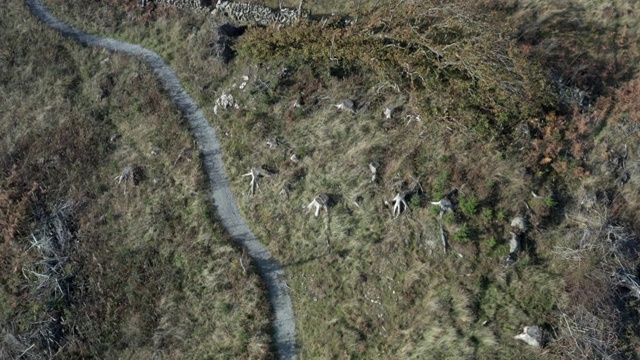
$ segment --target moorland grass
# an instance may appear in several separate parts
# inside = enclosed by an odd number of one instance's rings
[[[616,158],[628,153],[627,171],[634,172],[638,150],[624,135],[638,122],[637,109],[619,105],[636,89],[631,82],[612,94],[587,88],[602,96],[590,111],[566,103],[552,86],[559,59],[540,50],[533,54],[517,32],[533,3],[513,2],[512,6],[481,8],[462,2],[447,4],[404,2],[391,9],[379,6],[377,11],[363,11],[356,25],[348,28],[336,22],[304,24],[293,29],[252,29],[236,43],[239,57],[226,67],[214,58],[210,47],[217,23],[203,14],[164,8],[144,15],[129,2],[108,2],[87,6],[79,1],[51,2],[57,15],[85,29],[143,44],[165,56],[221,134],[228,173],[243,212],[260,238],[286,267],[297,323],[301,356],[312,358],[420,358],[428,355],[438,358],[547,358],[614,355],[634,357],[638,355],[638,305],[606,278],[617,265],[604,255],[609,247],[581,248],[584,233],[601,242],[607,238],[594,224],[583,228],[564,217],[577,211],[592,219],[598,216],[579,205],[585,193],[595,193],[610,216],[599,224],[634,226],[636,179],[621,187],[614,184],[621,172]],[[523,236],[522,251],[514,264],[505,269],[511,217],[526,216],[533,228]],[[429,204],[455,189],[461,209],[442,218],[451,245],[447,255],[440,244],[438,211]],[[527,325],[540,324],[548,336],[543,350],[530,348],[512,338]],[[415,194],[409,209],[396,219],[383,202],[418,183],[422,191]],[[260,180],[261,192],[248,197],[248,181],[240,175],[262,165],[277,174]],[[317,218],[305,213],[305,207],[320,191],[330,194],[335,204]],[[213,113],[214,101],[223,92],[232,93],[241,107]],[[374,158],[382,164],[378,183],[371,183],[367,163]],[[356,101],[357,114],[338,111],[334,106],[347,98]],[[565,40],[552,24],[541,20],[557,44]],[[381,113],[389,103],[397,108],[392,118],[386,121]],[[595,63],[586,61],[583,74],[598,72]],[[604,43],[596,38],[580,44],[595,49]],[[560,74],[581,87],[579,79],[563,69]],[[419,37],[408,30],[413,26],[434,37]],[[265,143],[276,136],[282,145],[270,149]],[[581,257],[567,258],[565,249],[579,250]],[[627,16],[630,42],[636,25]],[[593,52],[609,65],[608,52]],[[291,185],[288,198],[279,194],[285,184]],[[374,2],[355,2],[365,8],[374,9]],[[635,269],[634,260],[622,260],[626,268]],[[420,115],[421,121],[408,122],[407,115]],[[357,207],[351,200],[357,195],[364,199]],[[315,3],[309,6],[322,13],[322,5]],[[598,293],[597,301],[585,300]],[[571,35],[565,42],[573,48]],[[349,3],[338,5],[353,10]],[[615,41],[607,49],[616,50]]]
[[[270,309],[262,283],[247,258],[240,264],[242,252],[226,240],[210,211],[211,207],[197,149],[180,116],[147,68],[134,60],[97,49],[87,49],[65,39],[36,20],[21,2],[6,2],[1,13],[0,86],[0,231],[3,251],[0,287],[1,358],[154,358],[271,358]],[[60,205],[69,203],[73,209],[68,225],[71,235],[60,276],[60,291],[45,292],[29,270],[41,268],[42,256],[31,243],[32,234],[39,234]],[[140,167],[139,177],[118,183],[114,178],[128,165]]]

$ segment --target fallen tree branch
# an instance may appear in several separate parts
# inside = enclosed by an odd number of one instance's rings
[[[266,176],[270,175],[260,171],[253,168],[252,168],[250,172],[242,175],[242,177],[245,177],[250,176],[251,178],[250,186],[248,194],[253,195],[255,191],[256,187],[261,193],[261,191],[257,182],[257,178]]]

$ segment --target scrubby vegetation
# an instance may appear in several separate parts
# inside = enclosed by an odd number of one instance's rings
[[[143,44],[165,56],[222,135],[226,166],[242,208],[257,234],[286,267],[296,318],[302,358],[513,358],[637,358],[640,354],[637,216],[640,167],[637,139],[640,113],[635,97],[639,94],[637,2],[591,2],[573,0],[561,5],[523,0],[467,2],[467,1],[327,2],[307,4],[315,15],[337,11],[352,15],[348,22],[338,18],[316,19],[288,28],[250,28],[234,44],[238,58],[224,66],[211,50],[221,19],[168,8],[137,10],[133,1],[107,1],[88,4],[80,1],[50,1],[58,16],[88,30]],[[539,324],[544,334],[542,350],[512,339],[524,326]],[[261,179],[260,191],[247,196],[248,181],[241,176],[254,168],[264,168],[275,175]],[[332,205],[316,218],[304,208],[319,192],[328,194]],[[396,219],[384,202],[406,190],[408,206]],[[522,249],[513,263],[508,262],[510,231],[518,232]],[[457,208],[440,216],[440,209],[430,203],[446,196],[453,200]],[[238,107],[213,109],[222,93],[231,94]],[[335,107],[347,98],[355,103],[355,114]],[[515,229],[510,223],[515,216],[527,219],[526,229]],[[372,159],[380,163],[375,182],[367,166]],[[446,255],[440,240],[440,223],[450,245]]]

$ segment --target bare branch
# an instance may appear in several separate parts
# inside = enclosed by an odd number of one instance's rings
[[[298,8],[298,22],[302,17],[302,10],[303,0],[300,0],[300,2]]]
[[[338,58],[333,57],[333,51],[335,44],[335,36],[333,37],[332,38],[330,50],[329,59],[332,61],[338,61]]]
[[[634,297],[640,300],[640,285],[636,276],[630,273],[624,269],[619,269],[612,275],[617,281],[615,285],[619,287],[627,289],[629,291],[629,295]]]
[[[242,175],[242,177],[245,177],[250,176],[251,178],[250,186],[248,194],[253,195],[255,191],[256,187],[261,193],[261,191],[257,182],[257,178],[262,177],[266,175],[262,172],[253,168],[252,168],[250,172]]]

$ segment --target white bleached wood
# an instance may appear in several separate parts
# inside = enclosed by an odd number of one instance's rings
[[[407,194],[404,192],[400,192],[392,199],[393,207],[392,211],[395,217],[399,216],[401,212],[409,208],[404,198]]]

